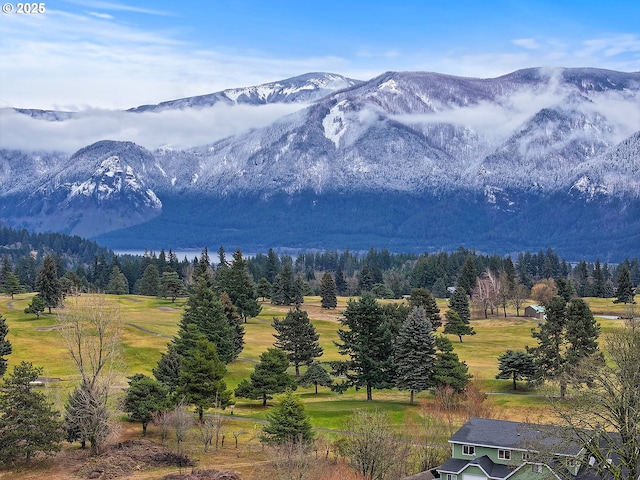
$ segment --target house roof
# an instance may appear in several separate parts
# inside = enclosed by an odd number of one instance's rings
[[[545,313],[545,307],[538,305],[531,305],[526,308],[531,308],[535,310],[538,313]]]
[[[571,443],[553,434],[554,427],[527,423],[481,418],[471,418],[450,438],[449,443],[455,443],[518,450],[536,451],[553,449],[555,454],[576,455],[580,450],[579,444]]]
[[[485,455],[480,457],[469,460],[451,458],[440,467],[439,466],[438,471],[459,474],[469,466],[476,466],[482,469],[489,478],[494,479],[506,479],[517,467],[495,463],[487,456]]]

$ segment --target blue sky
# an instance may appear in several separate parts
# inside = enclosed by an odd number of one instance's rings
[[[422,70],[466,76],[493,77],[531,66],[571,67],[584,66],[640,72],[640,1],[518,1],[496,0],[446,2],[423,0],[312,2],[235,0],[203,2],[187,1],[109,1],[57,0],[45,2],[45,13],[26,15],[0,13],[0,107],[49,108],[61,109],[122,108],[277,80],[312,71],[329,71],[365,80],[388,70]]]

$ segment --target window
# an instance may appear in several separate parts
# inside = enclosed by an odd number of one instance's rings
[[[543,471],[543,465],[539,464],[536,464],[532,465],[532,472],[537,473],[542,473]]]
[[[457,480],[457,475],[455,474],[447,474],[446,476],[446,480]]]
[[[530,461],[532,457],[531,453],[529,452],[522,452],[522,461]]]
[[[463,455],[468,455],[470,456],[475,455],[475,446],[465,445],[463,445]]]
[[[504,460],[510,460],[511,458],[511,451],[509,450],[499,450],[498,453],[498,458]]]

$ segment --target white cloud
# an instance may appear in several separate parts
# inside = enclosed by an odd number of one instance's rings
[[[105,13],[95,12],[90,12],[87,12],[87,14],[98,18],[110,20],[114,18],[113,16]]]
[[[530,50],[537,50],[541,48],[541,46],[535,39],[529,38],[523,38],[519,39],[516,39],[512,41],[513,44]]]
[[[301,104],[275,104],[259,106],[217,104],[212,107],[202,109],[176,110],[169,110],[156,113],[130,113],[121,111],[91,110],[84,111],[76,118],[70,120],[55,122],[35,119],[8,109],[0,111],[0,130],[4,133],[0,137],[0,148],[34,151],[41,150],[66,152],[71,153],[89,144],[105,139],[127,141],[131,141],[151,150],[166,144],[176,149],[208,144],[226,137],[269,125],[280,117],[305,107]]]

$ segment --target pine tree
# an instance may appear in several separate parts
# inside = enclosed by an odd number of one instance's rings
[[[109,282],[106,289],[106,293],[118,295],[129,294],[129,289],[128,282],[126,277],[121,271],[117,265],[113,267],[112,272],[109,278]]]
[[[314,362],[310,364],[304,374],[299,378],[298,383],[303,386],[307,387],[313,385],[315,386],[315,393],[318,394],[318,386],[332,387],[333,382],[329,374],[319,363],[314,361]]]
[[[243,350],[244,346],[244,336],[245,330],[243,324],[243,320],[237,309],[225,291],[220,294],[220,300],[229,325],[233,330],[232,340],[233,342],[233,359],[235,360]]]
[[[348,285],[343,272],[342,268],[338,267],[335,276],[335,282],[337,294],[343,296],[348,293]]]
[[[14,295],[24,292],[24,287],[20,283],[19,278],[10,271],[8,271],[4,277],[3,288],[3,292],[8,295],[10,295],[12,299],[14,299]]]
[[[288,389],[296,389],[297,385],[295,381],[287,372],[289,365],[289,361],[286,355],[282,350],[275,348],[271,348],[261,354],[259,363],[255,366],[254,371],[250,376],[250,380],[243,379],[234,392],[236,397],[256,400],[261,399],[263,407],[267,405],[267,400],[272,398],[273,394],[285,392]]]
[[[179,374],[181,367],[181,358],[176,349],[176,345],[173,343],[169,343],[167,353],[162,353],[157,365],[152,371],[155,378],[161,383],[168,388],[170,394],[174,393],[179,383]]]
[[[271,303],[275,305],[294,305],[296,294],[293,273],[289,264],[285,264],[280,273],[276,277],[273,284],[273,289],[271,297]]]
[[[568,384],[574,373],[575,369],[582,360],[589,357],[599,358],[597,341],[600,331],[600,326],[596,322],[587,304],[581,299],[574,299],[567,305],[562,297],[556,296],[546,306],[546,321],[540,325],[538,329],[532,330],[532,337],[538,340],[538,345],[534,347],[527,347],[528,353],[532,355],[538,372],[537,377],[539,381],[550,380],[555,380],[559,382],[561,399],[565,397]],[[588,378],[583,378],[583,382],[588,382]]]
[[[4,317],[0,314],[0,378],[3,376],[7,369],[8,362],[6,356],[12,353],[12,346],[9,340],[6,338],[8,334],[9,330]]]
[[[171,298],[172,304],[179,297],[186,295],[187,291],[185,285],[179,277],[177,272],[173,271],[166,271],[162,273],[160,281],[160,294],[163,298],[167,297]]]
[[[523,380],[530,381],[535,377],[536,371],[536,367],[532,356],[526,352],[521,351],[507,350],[504,354],[498,357],[499,366],[498,364],[499,373],[494,377],[497,379],[512,379],[513,383],[513,389],[517,391],[517,380]]]
[[[410,404],[414,405],[414,393],[424,391],[433,385],[433,369],[435,354],[435,339],[432,326],[427,318],[423,307],[414,307],[402,326],[396,339],[394,353],[394,361],[396,369],[396,386],[401,390],[410,390]]]
[[[272,286],[266,277],[261,277],[258,282],[256,290],[259,297],[262,297],[263,301],[267,298],[271,297]]]
[[[464,323],[456,311],[452,309],[448,309],[445,315],[446,321],[443,333],[446,334],[457,335],[461,344],[463,342],[462,337],[466,335],[475,335],[476,333],[474,329],[468,324]]]
[[[267,423],[263,426],[260,438],[260,442],[270,445],[288,445],[295,444],[299,442],[308,447],[313,441],[315,436],[308,416],[305,411],[303,403],[289,391],[285,395],[279,403],[271,412],[267,413]]]
[[[458,355],[454,353],[453,345],[449,339],[441,335],[436,338],[436,352],[434,366],[434,388],[449,386],[459,393],[464,392],[472,376],[468,372],[468,367],[465,362],[459,360]]]
[[[449,306],[452,310],[456,311],[463,323],[468,324],[470,323],[471,316],[468,296],[464,288],[460,288],[456,287],[455,291],[454,291],[449,300]]]
[[[617,288],[615,294],[617,298],[613,303],[635,303],[634,296],[636,294],[631,281],[629,268],[627,264],[623,264],[617,279]]]
[[[368,264],[366,262],[358,276],[358,287],[361,292],[370,292],[373,287],[374,283],[371,270]]]
[[[593,274],[593,291],[592,293],[594,297],[604,298],[606,293],[605,280],[601,265],[598,258],[595,263]]]
[[[265,270],[265,278],[270,282],[268,283],[273,284],[277,275],[280,273],[280,262],[277,256],[272,248],[270,248],[267,255],[267,260]]]
[[[350,300],[340,322],[347,330],[339,329],[338,333],[341,343],[336,342],[340,354],[349,356],[349,360],[335,363],[335,375],[344,375],[347,379],[333,387],[338,391],[345,391],[349,386],[366,387],[367,401],[372,401],[372,388],[383,389],[391,388],[394,384],[393,355],[393,336],[383,310],[372,294],[366,293],[357,301]]]
[[[195,348],[189,351],[187,355],[182,359],[177,394],[184,397],[187,403],[196,405],[200,422],[203,421],[204,410],[215,406],[226,407],[230,402],[231,392],[227,390],[226,385],[223,379],[226,372],[224,364],[218,356],[216,350],[216,346],[211,342],[205,339],[198,339]]]
[[[147,296],[158,296],[160,293],[160,275],[155,265],[150,264],[145,269],[141,278],[136,283],[135,288],[136,294]]]
[[[239,248],[233,255],[233,259],[231,265],[224,274],[219,278],[218,285],[221,290],[227,292],[232,302],[236,307],[246,323],[248,317],[254,317],[258,315],[261,309],[255,288],[247,267],[247,261],[242,258],[242,253]]]
[[[168,388],[155,379],[149,377],[141,374],[137,374],[129,378],[129,387],[125,392],[125,396],[123,402],[123,409],[129,416],[129,421],[140,422],[142,425],[142,435],[145,436],[148,424],[156,413],[161,411],[168,406]]]
[[[180,331],[184,331],[189,324],[194,324],[216,347],[220,359],[225,363],[231,362],[235,357],[234,340],[236,336],[236,328],[230,325],[221,302],[211,287],[205,276],[199,276],[185,308],[180,325]],[[184,352],[178,352],[184,356]]]
[[[43,312],[46,307],[45,303],[39,295],[35,295],[32,299],[28,306],[24,309],[24,313],[29,314],[34,313],[38,319],[42,312]]]
[[[23,361],[19,365],[15,366],[13,372],[5,381],[4,386],[0,393],[0,443],[0,464],[9,465],[19,458],[23,458],[28,465],[36,454],[52,455],[60,450],[60,443],[62,439],[62,425],[58,414],[47,401],[45,395],[34,390],[32,384],[42,372],[42,368],[35,368],[32,364]]]
[[[334,309],[337,307],[337,291],[336,284],[332,276],[329,272],[325,272],[322,278],[320,287],[321,293],[321,308]]]
[[[474,259],[472,255],[467,255],[467,256],[458,276],[456,287],[456,291],[461,288],[468,296],[472,295],[473,290],[476,286],[478,274]]]
[[[437,305],[435,298],[428,289],[422,288],[416,288],[411,291],[411,295],[409,299],[409,305],[412,307],[419,307],[423,308],[427,319],[431,324],[434,330],[438,328],[443,324],[440,315],[440,310]]]
[[[274,346],[286,352],[289,360],[295,366],[296,377],[299,377],[299,369],[300,365],[308,365],[312,363],[315,358],[321,356],[323,351],[319,344],[319,337],[314,326],[310,322],[307,312],[297,306],[287,313],[286,317],[282,321],[274,317],[272,325],[276,331],[274,335],[276,339]]]
[[[51,313],[51,309],[57,307],[61,299],[61,287],[57,275],[56,265],[52,257],[48,255],[44,259],[41,267],[36,278],[36,287],[41,297],[44,301],[50,313]]]

